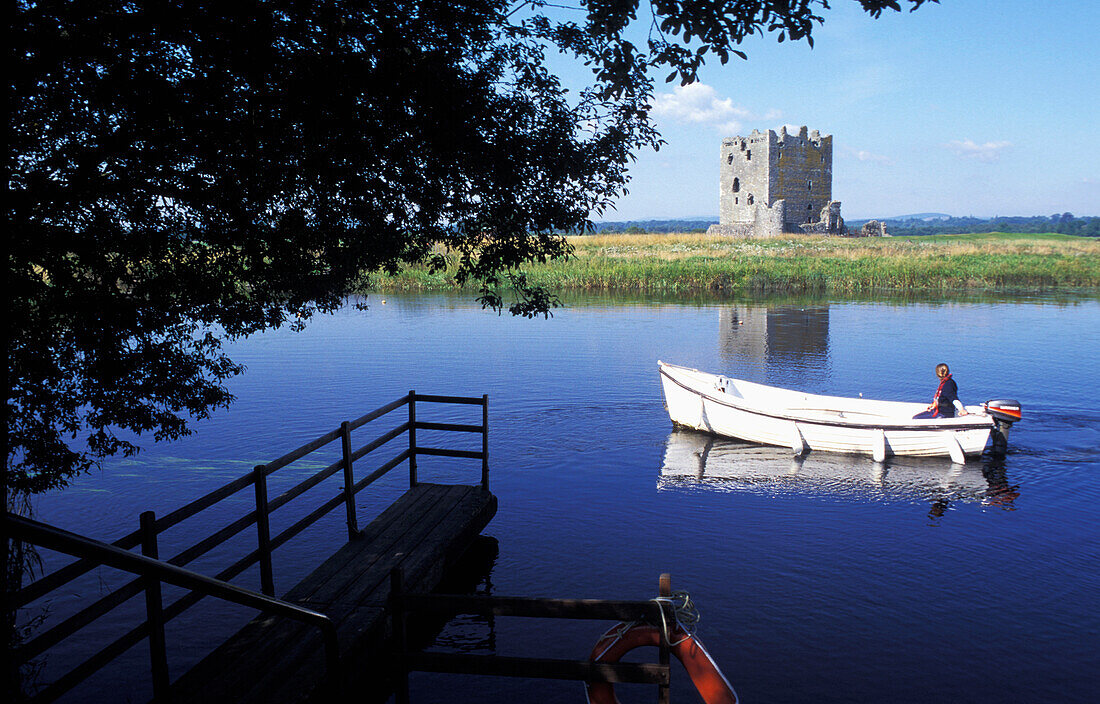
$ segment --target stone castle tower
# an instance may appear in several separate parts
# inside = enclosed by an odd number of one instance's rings
[[[762,132],[755,130],[747,137],[740,136],[724,139],[721,148],[720,199],[720,224],[710,228],[710,233],[743,236],[767,237],[788,233],[842,234],[845,230],[840,213],[840,203],[832,200],[832,137],[802,126],[797,134],[789,134],[784,126],[778,133],[772,130]]]

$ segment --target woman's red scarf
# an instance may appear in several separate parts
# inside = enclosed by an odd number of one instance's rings
[[[949,373],[944,376],[939,385],[933,399],[933,403],[935,406],[933,417],[937,417],[939,414],[939,398],[946,381],[951,378],[951,374]]]

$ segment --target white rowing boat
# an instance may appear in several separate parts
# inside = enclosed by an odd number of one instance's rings
[[[881,463],[889,456],[945,456],[962,465],[968,456],[981,454],[993,434],[995,449],[1003,452],[1010,425],[1020,419],[1020,406],[1016,401],[998,400],[966,408],[969,415],[950,418],[913,419],[915,415],[926,409],[924,404],[817,395],[744,381],[658,361],[667,408],[674,425],[762,444],[791,448],[795,454],[816,451],[868,454]]]

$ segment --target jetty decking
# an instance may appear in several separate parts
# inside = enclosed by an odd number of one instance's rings
[[[17,664],[27,664],[136,596],[144,594],[146,620],[30,694],[30,702],[53,702],[132,647],[148,640],[154,702],[285,702],[328,701],[365,674],[366,664],[378,663],[389,626],[382,613],[389,597],[391,573],[398,569],[411,589],[430,592],[494,516],[498,502],[488,489],[488,398],[410,394],[340,427],[164,516],[141,513],[139,529],[109,544],[22,517],[4,514],[4,531],[13,537],[79,558],[21,588],[10,600],[14,610],[32,606],[102,564],[136,575],[134,579],[37,632],[11,651]],[[205,598],[214,597],[259,609],[261,614],[173,683],[165,640],[165,624]],[[275,598],[272,552],[342,504],[347,513],[347,542],[281,599]],[[157,536],[249,487],[255,492],[255,508],[171,557],[160,558]],[[409,489],[360,531],[355,502],[356,494],[404,463],[408,466]],[[417,461],[423,455],[480,460],[480,484],[445,485],[420,482]],[[339,439],[342,458],[273,497],[268,496],[268,476]],[[254,525],[257,547],[212,577],[183,567]],[[343,479],[338,493],[273,536],[268,516],[329,479]],[[480,423],[433,422],[417,419],[417,403],[480,406]],[[353,450],[352,432],[400,408],[407,408],[408,419]],[[480,435],[480,449],[424,446],[418,442],[417,430],[436,432]],[[408,447],[356,480],[355,462],[405,436]],[[229,582],[257,564],[260,570],[260,593]],[[182,587],[190,591],[167,605],[162,602],[162,583]]]
[[[496,498],[482,487],[419,484],[407,492],[364,530],[361,538],[349,542],[282,598],[328,615],[336,623],[342,668],[341,688],[348,686],[354,676],[362,680],[363,670],[373,664],[379,671],[391,662],[383,654],[390,624],[385,607],[389,599],[391,571],[400,567],[411,589],[430,592],[439,582],[447,565],[453,563],[496,513]],[[322,635],[317,628],[289,619],[261,615],[176,682],[171,689],[174,702],[294,702],[325,699],[340,693],[325,690],[325,667]],[[375,679],[380,687],[387,677]]]

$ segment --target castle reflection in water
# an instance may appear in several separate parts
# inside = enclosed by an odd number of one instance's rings
[[[829,356],[829,305],[805,306],[758,306],[738,305],[719,308],[719,353],[722,360],[730,363],[729,370],[743,369],[745,374],[730,374],[748,380],[776,385],[797,386],[809,391],[822,386],[831,371]]]

